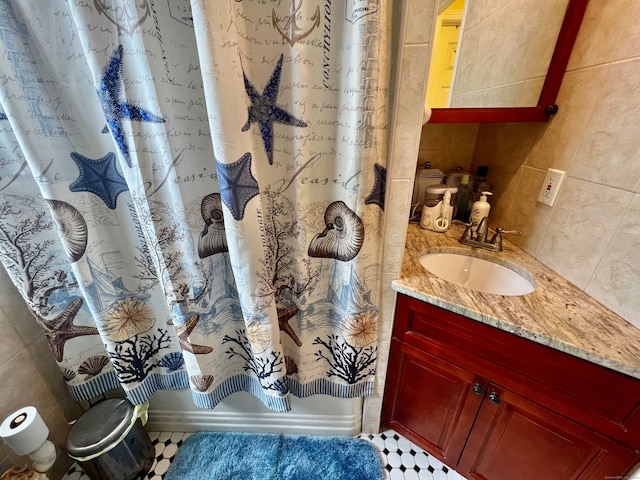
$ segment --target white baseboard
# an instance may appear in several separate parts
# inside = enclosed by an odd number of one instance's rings
[[[348,399],[336,398],[324,395],[316,395],[306,398],[291,397],[291,412],[279,413],[268,410],[260,400],[245,392],[239,392],[222,401],[215,409],[209,410],[196,407],[189,390],[158,391],[150,400],[148,431],[172,432],[219,431],[230,431],[338,436],[354,436],[361,432],[362,412],[362,398]]]
[[[354,436],[361,431],[361,412],[350,414],[346,413],[334,415],[319,414],[267,413],[254,413],[216,412],[216,410],[198,410],[188,411],[166,410],[149,410],[149,420],[146,426],[148,431],[188,432],[205,431],[231,431],[265,433],[279,433],[303,435]]]

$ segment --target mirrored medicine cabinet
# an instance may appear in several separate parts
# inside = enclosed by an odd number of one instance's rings
[[[589,0],[513,0],[508,2],[491,0],[440,0],[433,36],[433,47],[428,80],[427,103],[432,109],[431,123],[500,122],[544,122],[557,112],[556,98]]]

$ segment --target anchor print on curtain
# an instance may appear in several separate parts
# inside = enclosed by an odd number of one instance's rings
[[[191,389],[195,405],[210,409],[238,390],[252,393],[273,410],[288,411],[291,395],[363,396],[372,393],[377,355],[378,299],[386,169],[390,8],[375,0],[193,1],[41,2],[0,0],[0,67],[4,77],[0,93],[0,259],[46,337],[71,393],[80,401],[120,387],[135,404],[147,401],[157,389]]]

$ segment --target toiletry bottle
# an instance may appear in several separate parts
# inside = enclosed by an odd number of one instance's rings
[[[491,185],[487,179],[489,167],[484,165],[478,167],[475,176],[473,180],[473,185],[471,186],[472,192],[479,193],[483,191],[487,191],[491,189]]]
[[[487,178],[489,167],[487,166],[479,166],[477,169],[476,175],[472,175],[470,178],[470,189],[469,206],[468,210],[470,211],[472,206],[475,201],[479,200],[482,191],[489,191],[493,188],[491,184]]]
[[[469,174],[464,174],[461,179],[461,183],[458,187],[458,192],[456,196],[454,212],[454,218],[461,221],[466,222],[468,218],[469,214],[468,210],[470,190],[469,185]]]
[[[488,195],[489,197],[492,193],[484,190],[481,194],[480,199],[473,204],[471,211],[470,218],[470,222],[474,225],[478,225],[483,218],[488,217],[490,209],[490,205],[487,200]],[[482,233],[476,231],[477,235],[478,234]],[[485,222],[485,228],[487,228],[486,225],[487,222]]]
[[[463,172],[463,168],[459,166],[445,173],[445,184],[453,186],[458,187],[461,181],[462,177],[467,172]]]

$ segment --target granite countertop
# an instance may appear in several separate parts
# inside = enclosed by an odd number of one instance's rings
[[[640,379],[640,330],[602,305],[597,301],[509,241],[508,234],[504,236],[503,251],[495,253],[462,245],[458,241],[464,229],[462,225],[455,225],[443,234],[421,229],[418,224],[409,224],[402,268],[399,278],[392,283],[392,288],[398,292],[550,347],[636,378]],[[534,292],[521,296],[506,296],[477,292],[440,279],[425,270],[419,262],[420,255],[427,252],[462,252],[512,267],[516,264],[532,277],[538,286]]]

